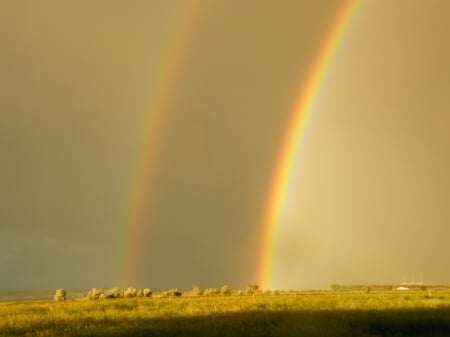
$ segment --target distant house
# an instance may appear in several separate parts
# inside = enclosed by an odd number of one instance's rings
[[[400,286],[401,287],[397,287],[396,290],[401,291],[406,291],[410,290],[410,289],[406,287]]]

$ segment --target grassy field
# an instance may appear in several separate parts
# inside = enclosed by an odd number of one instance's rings
[[[76,300],[61,302],[8,303],[0,304],[0,336],[263,336],[450,336],[450,291],[438,291],[431,293],[427,291],[383,292],[325,291],[327,292],[307,292],[272,295],[241,296],[189,297],[160,298],[156,297],[144,298],[92,300]]]

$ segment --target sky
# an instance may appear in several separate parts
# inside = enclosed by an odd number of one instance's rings
[[[86,1],[6,1],[0,1],[0,291],[131,286],[157,289],[228,286],[241,289],[255,280],[259,262],[263,216],[274,171],[296,99],[343,0],[302,1],[197,1],[180,0]],[[449,257],[450,125],[450,2],[446,0],[363,0],[343,38],[319,94],[291,179],[279,233],[274,274],[277,289],[322,289],[334,284],[396,284],[401,282],[450,283]],[[138,185],[143,191],[140,243],[125,241]],[[146,154],[142,139],[150,139],[156,149],[151,155],[151,169],[139,166]],[[123,284],[124,261],[137,269],[132,284]],[[148,175],[152,183],[147,185],[138,178]],[[137,254],[127,259],[134,243]],[[160,123],[148,116],[161,116]],[[170,84],[161,92],[161,83]]]

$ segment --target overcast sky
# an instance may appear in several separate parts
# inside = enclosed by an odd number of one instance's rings
[[[119,286],[123,240],[137,158],[153,88],[157,88],[160,50],[172,32],[170,23],[183,0],[157,1],[12,1],[0,1],[0,290],[108,287]],[[406,281],[422,281],[426,283],[450,283],[448,264],[450,227],[450,0],[369,0],[363,2],[346,35],[319,98],[293,178],[283,220],[275,278],[278,289],[326,288],[331,284],[391,284]],[[225,284],[239,289],[256,280],[263,215],[277,158],[301,84],[342,2],[337,0],[303,1],[204,1],[199,4],[190,31],[191,37],[181,56],[175,86],[170,92],[170,103],[162,113],[167,117],[160,138],[149,208],[145,221],[138,277],[134,286],[159,289],[221,286]]]

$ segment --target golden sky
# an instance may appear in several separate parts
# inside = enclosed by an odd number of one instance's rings
[[[116,286],[123,230],[131,197],[131,187],[142,127],[158,77],[160,48],[171,32],[170,19],[184,1],[44,1],[3,1],[0,5],[0,155],[0,290],[107,287]],[[293,179],[282,228],[276,280],[280,288],[326,288],[332,283],[393,283],[420,279],[428,283],[449,283],[450,275],[444,266],[450,251],[445,239],[449,236],[450,131],[450,2],[446,0],[363,1],[348,31],[320,95],[320,103],[314,113]],[[141,270],[137,286],[190,288],[194,284],[206,287],[226,285],[243,288],[253,280],[258,257],[258,234],[277,157],[296,96],[339,5],[339,1],[204,1],[199,5],[191,37],[181,62],[167,110],[168,119],[163,129],[145,231]]]

